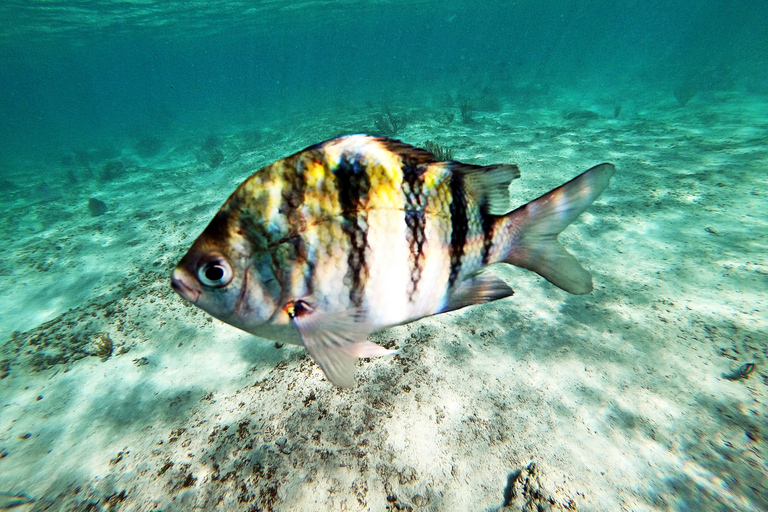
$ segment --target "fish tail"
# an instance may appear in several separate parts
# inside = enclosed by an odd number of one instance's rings
[[[535,272],[562,289],[574,294],[586,294],[592,290],[592,276],[578,262],[557,240],[558,234],[563,230],[591,205],[608,185],[616,167],[609,163],[603,163],[592,168],[566,183],[502,217],[504,226],[503,232],[508,234],[508,245],[503,261]]]

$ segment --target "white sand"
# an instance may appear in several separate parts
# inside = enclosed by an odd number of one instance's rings
[[[550,108],[477,112],[475,124],[439,123],[438,109],[412,109],[410,125],[397,137],[417,145],[428,139],[453,147],[455,159],[473,163],[519,163],[523,177],[515,183],[515,199],[522,204],[603,160],[619,167],[609,189],[560,239],[594,275],[595,292],[572,297],[529,272],[505,266],[494,269],[517,291],[512,298],[431,318],[376,334],[376,342],[402,350],[398,356],[359,363],[358,386],[350,392],[333,388],[301,348],[274,346],[233,329],[183,302],[168,287],[168,272],[233,188],[256,168],[330,136],[371,129],[372,112],[293,120],[261,130],[259,143],[248,143],[243,133],[223,134],[221,145],[226,159],[216,171],[197,161],[195,150],[208,133],[192,141],[167,142],[161,154],[145,160],[124,149],[127,173],[104,183],[93,177],[69,184],[63,172],[45,179],[63,198],[28,206],[40,183],[38,169],[19,170],[18,189],[6,196],[0,336],[26,330],[6,344],[0,357],[10,362],[10,375],[0,382],[0,489],[38,500],[17,510],[81,510],[91,503],[117,510],[409,510],[500,510],[507,496],[518,510],[527,501],[573,510],[759,510],[768,508],[766,433],[768,234],[768,99],[736,94],[701,94],[681,109],[670,94],[624,104],[618,119],[613,119],[614,102],[599,98],[579,102],[553,94]],[[35,350],[61,357],[41,372],[33,372]],[[89,217],[87,198],[102,198],[111,210],[105,216]],[[111,358],[99,359],[97,339],[106,332],[114,344]],[[723,378],[750,361],[758,368],[747,380]],[[595,120],[565,119],[564,112],[590,109],[601,115]],[[522,489],[525,476],[531,477],[525,495],[511,500],[511,488]],[[514,475],[532,462],[536,465],[514,485]]]

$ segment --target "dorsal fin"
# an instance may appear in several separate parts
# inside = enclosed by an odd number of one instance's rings
[[[473,196],[483,208],[483,212],[492,215],[502,215],[511,211],[509,193],[509,186],[512,181],[520,176],[519,168],[513,164],[506,164],[483,166],[468,164],[455,161],[442,162],[437,160],[436,156],[430,152],[395,139],[359,134],[338,137],[310,147],[306,150],[316,150],[330,144],[345,143],[360,144],[361,148],[373,142],[378,142],[385,150],[398,155],[408,164],[420,167],[436,163],[452,173],[461,174],[464,178],[464,182],[467,192]]]
[[[432,153],[428,151],[403,142],[399,140],[385,137],[376,137],[371,139],[380,142],[388,150],[401,156],[402,158],[407,159],[416,165],[429,164],[437,161],[436,156]]]
[[[361,154],[370,151],[372,143],[378,143],[380,147],[389,152],[397,155],[415,165],[427,165],[436,162],[437,160],[434,154],[424,149],[419,148],[403,142],[399,140],[381,136],[374,136],[363,134],[356,134],[354,135],[346,135],[327,140],[323,142],[310,146],[299,153],[322,150],[329,146],[342,145],[346,146],[348,150],[353,149]]]
[[[504,164],[485,166],[480,166],[455,162],[450,162],[449,167],[453,173],[459,173],[463,175],[466,188],[469,193],[474,194],[486,213],[493,215],[504,215],[510,211],[509,185],[515,179],[520,177],[519,167],[513,164]]]

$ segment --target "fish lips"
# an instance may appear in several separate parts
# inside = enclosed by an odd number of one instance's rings
[[[200,299],[201,291],[192,285],[192,279],[188,273],[180,268],[175,268],[171,276],[171,286],[181,297],[190,302],[195,303]]]

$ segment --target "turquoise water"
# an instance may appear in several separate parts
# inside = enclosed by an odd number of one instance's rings
[[[0,494],[0,506],[23,510],[515,510],[548,504],[556,510],[768,510],[767,400],[768,396],[768,202],[768,5],[759,2],[397,1],[218,2],[92,1],[4,1],[0,6],[0,255]],[[510,193],[521,205],[602,161],[612,161],[618,170],[607,192],[560,237],[595,279],[595,290],[586,296],[570,296],[530,273],[511,268],[494,269],[515,291],[515,296],[376,333],[374,342],[400,351],[397,356],[361,362],[355,390],[334,389],[301,348],[277,347],[229,327],[183,302],[170,288],[169,273],[232,190],[257,169],[312,144],[350,132],[388,135],[417,146],[436,142],[457,160],[483,165],[515,162],[522,170]]]
[[[765,93],[767,40],[764,5],[741,2],[606,2],[587,6],[580,2],[283,2],[32,2],[4,2],[2,7],[0,113],[4,120],[0,137],[3,159],[98,143],[109,144],[127,137],[140,137],[171,128],[194,129],[277,119],[287,110],[311,115],[311,110],[342,105],[354,109],[396,101],[415,106],[440,101],[447,95],[490,96],[520,102],[547,101],[542,92],[561,86],[574,93],[611,93],[621,100],[645,89],[667,92],[689,80],[700,90],[731,90],[738,87]]]

